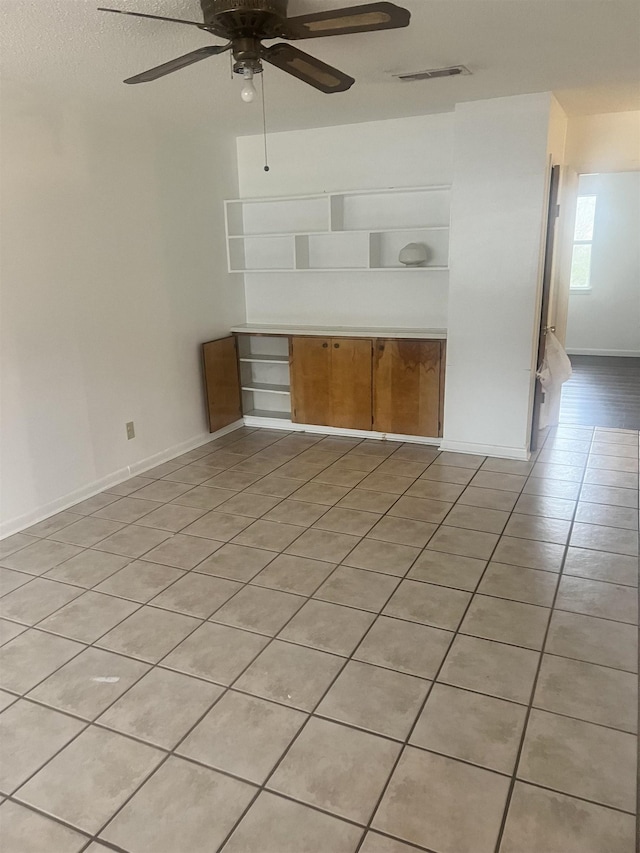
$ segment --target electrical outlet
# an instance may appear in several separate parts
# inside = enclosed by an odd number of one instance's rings
[[[126,423],[126,427],[127,439],[130,440],[135,438],[135,433],[134,422],[132,421]]]

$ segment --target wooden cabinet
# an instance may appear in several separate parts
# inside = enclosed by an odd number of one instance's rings
[[[444,361],[443,354],[444,344],[440,341],[389,339],[378,339],[374,341],[373,376],[373,429],[378,432],[408,435],[442,436],[442,374]]]
[[[291,374],[292,422],[365,430],[372,429],[372,340],[365,338],[340,338],[297,336],[291,338]]]
[[[241,395],[238,368],[236,340],[234,336],[223,338],[202,344],[203,367],[205,383],[206,401],[210,432],[214,432],[242,418]]]
[[[238,339],[228,338],[203,344],[208,407],[211,431],[219,429],[244,415],[252,426],[274,426],[274,420],[403,436],[421,436],[428,439],[442,436],[444,385],[445,341],[439,339],[358,337],[323,335],[321,329],[294,334],[296,330],[263,327],[265,331],[235,331]]]
[[[332,425],[337,427],[368,430],[372,429],[372,340],[360,338],[356,339],[339,338],[331,340],[331,374],[332,390],[331,399]]]
[[[320,425],[331,425],[331,338],[293,337],[291,340],[290,359],[292,418],[293,423],[304,423]]]

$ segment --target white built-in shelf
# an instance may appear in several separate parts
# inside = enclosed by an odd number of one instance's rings
[[[450,185],[434,185],[425,187],[354,191],[291,197],[229,200],[225,202],[225,216],[229,272],[323,272],[392,271],[417,272],[444,271],[448,270]],[[407,267],[399,263],[398,256],[401,248],[411,242],[425,243],[430,256],[425,266]]]
[[[254,363],[277,364],[286,364],[290,361],[288,356],[283,356],[260,354],[252,355],[248,357],[240,357],[239,361],[245,363]]]
[[[280,346],[284,349],[287,345],[288,336],[306,335],[328,337],[352,337],[445,340],[447,336],[447,328],[420,328],[328,326],[247,323],[232,327],[231,331],[237,334],[245,346],[255,345],[260,346],[265,340],[280,341]]]
[[[264,418],[273,418],[287,420],[291,420],[291,411],[285,412],[268,410],[252,409],[254,410],[243,411],[245,416]]]
[[[236,240],[245,240],[249,238],[270,238],[276,236],[290,237],[301,236],[313,236],[330,233],[350,234],[375,233],[370,231],[370,229],[354,229],[346,230],[342,229],[337,231],[324,231],[306,232],[302,234],[299,232],[276,233],[278,234],[267,233],[246,235],[229,235],[228,239],[231,241]],[[384,229],[384,233],[405,232],[408,230],[433,231],[449,231],[449,225],[440,225],[438,226],[432,226],[418,227],[417,229],[397,228],[390,228]]]
[[[237,341],[241,378],[243,414],[263,418],[277,418],[281,420],[291,420],[291,410],[289,356],[289,344],[287,338],[267,334],[256,336],[238,334]]]
[[[257,392],[286,395],[290,394],[290,390],[289,386],[254,382],[250,385],[242,386],[242,391],[248,391]]]
[[[396,267],[328,267],[306,268],[293,270],[290,268],[262,270],[263,269],[237,270],[232,270],[232,272],[241,272],[246,274],[283,273],[293,272],[300,273],[320,273],[369,272],[418,272],[449,271],[449,266],[431,265],[405,267],[400,265]]]

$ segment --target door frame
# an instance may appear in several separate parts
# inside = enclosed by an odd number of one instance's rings
[[[551,303],[550,299],[556,235],[556,227],[559,215],[559,207],[558,203],[561,169],[560,165],[554,165],[550,170],[546,232],[540,313],[539,330],[536,370],[540,368],[544,360],[547,330],[556,330],[548,325]],[[540,417],[544,394],[541,382],[536,374],[535,383],[530,442],[530,448],[532,452],[538,449],[538,441]]]

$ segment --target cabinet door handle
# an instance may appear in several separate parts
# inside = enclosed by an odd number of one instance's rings
[[[336,348],[336,349],[340,347],[340,344],[338,343],[334,343],[334,348]]]
[[[323,348],[327,348],[329,343],[325,342],[322,344]]]
[[[379,345],[379,349],[380,351],[384,351],[385,348],[384,345]]]

